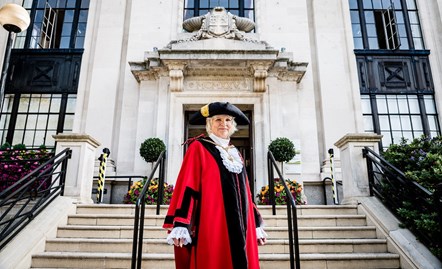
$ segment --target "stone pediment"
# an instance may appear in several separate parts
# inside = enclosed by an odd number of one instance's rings
[[[145,53],[144,62],[130,62],[131,70],[137,81],[157,79],[161,76],[170,76],[170,91],[183,91],[184,83],[184,78],[203,76],[230,77],[241,77],[253,79],[253,91],[262,92],[266,90],[266,77],[273,76],[281,80],[286,80],[300,82],[306,70],[307,63],[293,62],[293,53],[282,52],[271,47],[265,42],[259,40],[259,36],[254,33],[247,33],[241,30],[252,30],[250,22],[246,20],[241,21],[240,28],[236,24],[239,18],[231,15],[213,19],[209,13],[203,16],[192,18],[191,24],[183,23],[183,28],[191,32],[180,34],[176,40],[171,42],[163,48]],[[208,21],[215,24],[209,26]],[[217,26],[216,23],[222,24]]]

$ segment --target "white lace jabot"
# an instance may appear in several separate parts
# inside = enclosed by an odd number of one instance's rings
[[[216,147],[219,151],[224,165],[230,172],[238,174],[242,172],[243,166],[242,158],[240,157],[239,152],[234,146],[229,146],[230,139],[225,139],[218,137],[214,134],[210,134],[209,137],[215,142],[216,146]]]

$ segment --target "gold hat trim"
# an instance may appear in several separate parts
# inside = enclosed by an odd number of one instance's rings
[[[208,117],[209,115],[209,106],[208,104],[206,105],[202,107],[201,107],[200,111],[203,117]]]

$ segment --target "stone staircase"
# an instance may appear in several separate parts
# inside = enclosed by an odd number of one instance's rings
[[[358,214],[357,206],[323,206],[307,205],[298,207],[298,220],[302,269],[339,268],[400,268],[399,255],[387,252],[387,240],[379,237],[375,227],[368,224],[366,216]],[[59,227],[56,238],[47,240],[44,252],[34,255],[32,259],[32,268],[130,268],[132,244],[134,206],[128,205],[78,205],[76,215],[69,216],[67,225]],[[261,268],[290,268],[287,230],[286,207],[278,207],[276,216],[271,215],[271,207],[261,206],[260,211],[264,218],[266,225],[266,231],[269,235],[268,242],[265,246],[259,247]],[[166,232],[161,228],[166,207],[162,207],[162,215],[156,216],[154,207],[148,206],[146,213],[143,252],[143,268],[174,268],[173,248],[165,243]]]

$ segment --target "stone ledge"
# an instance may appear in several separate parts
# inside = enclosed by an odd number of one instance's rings
[[[378,229],[382,232],[389,242],[389,251],[400,254],[401,268],[408,269],[416,269],[420,268],[433,269],[442,268],[442,264],[423,244],[419,242],[413,234],[407,229],[400,228],[398,219],[375,197],[363,197],[358,200],[360,204],[360,208],[367,216],[370,220],[374,222]]]
[[[32,255],[39,253],[44,251],[45,241],[48,238],[55,238],[58,225],[67,223],[67,215],[75,213],[75,200],[67,197],[58,197],[50,204],[32,221],[10,242],[5,247],[0,253],[0,268],[5,269],[25,269],[30,268],[31,264]]]

